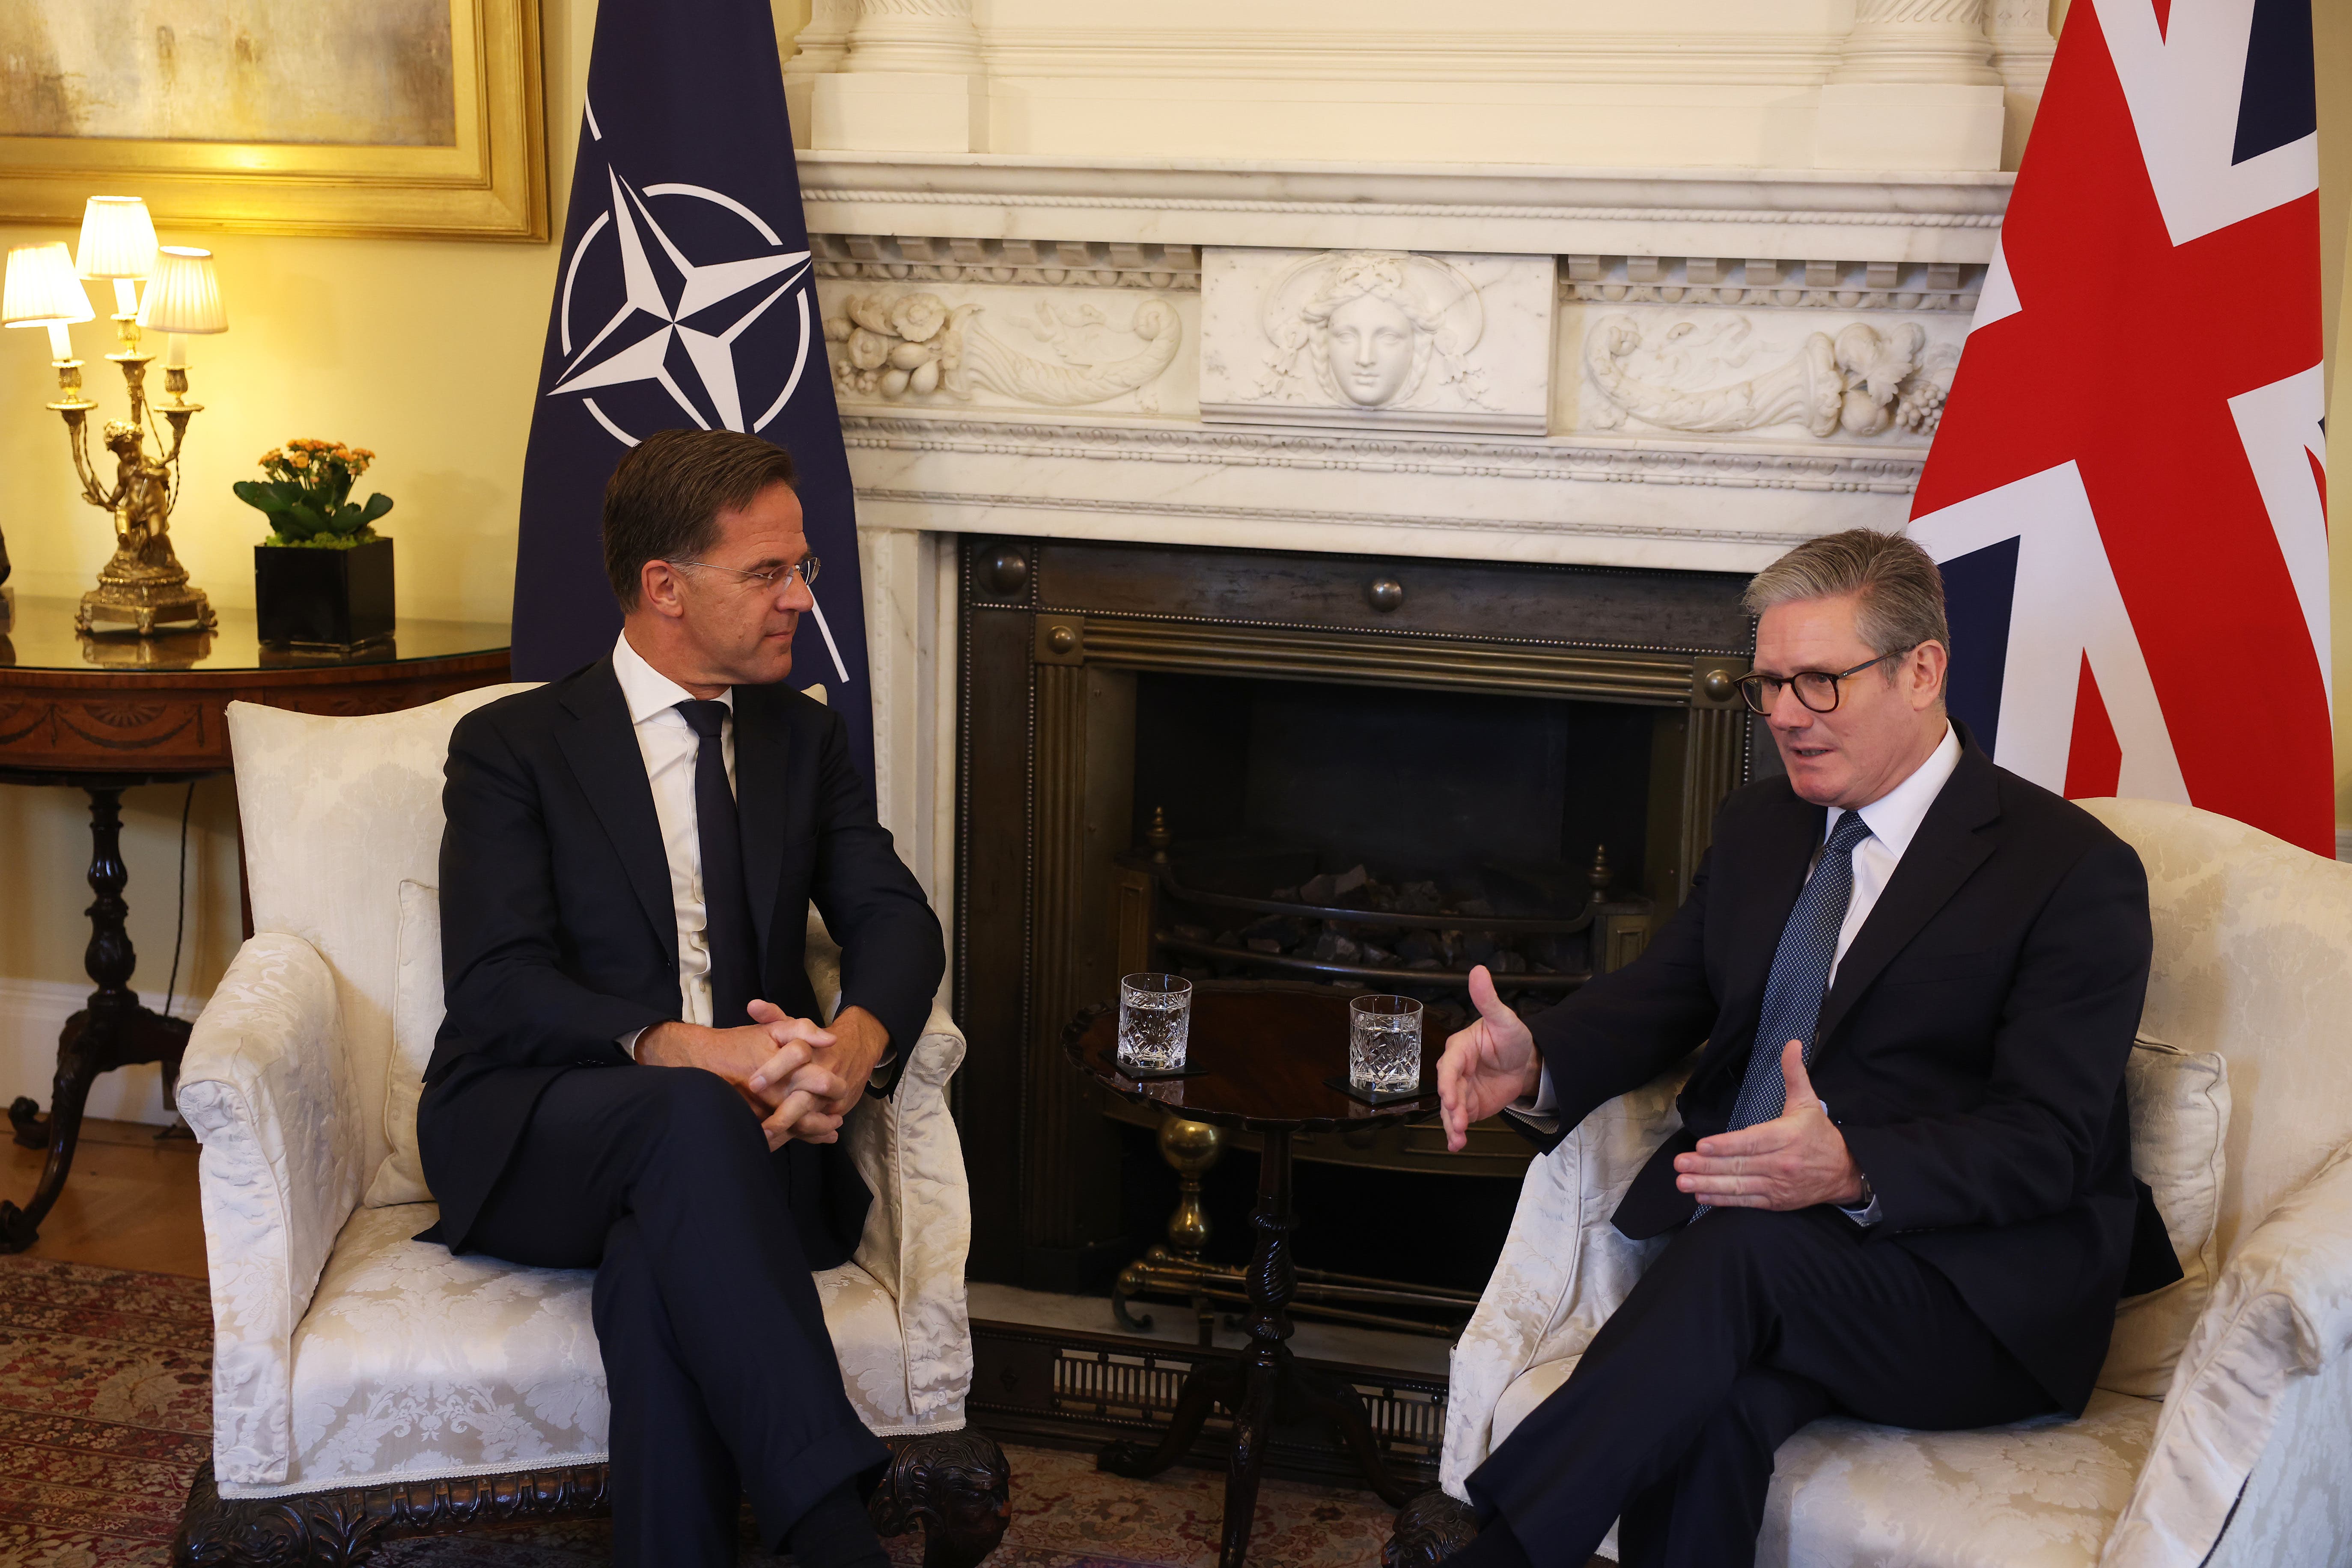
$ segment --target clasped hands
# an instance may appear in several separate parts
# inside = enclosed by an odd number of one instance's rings
[[[750,1026],[720,1029],[674,1022],[654,1026],[638,1042],[637,1059],[651,1066],[703,1068],[730,1083],[761,1119],[762,1131],[772,1151],[794,1139],[814,1143],[835,1142],[844,1120],[861,1094],[887,1046],[887,1034],[877,1019],[861,1007],[845,1007],[828,1028],[788,1015],[770,1002],[756,999],[749,1004]]]
[[[1780,1057],[1788,1102],[1780,1117],[1739,1131],[1708,1136],[1675,1160],[1676,1187],[1711,1206],[1794,1210],[1829,1203],[1851,1207],[1860,1201],[1863,1174],[1809,1080],[1800,1041],[1790,1040]],[[1472,970],[1468,988],[1479,1019],[1448,1039],[1437,1071],[1448,1148],[1457,1152],[1465,1147],[1469,1126],[1538,1091],[1542,1065],[1527,1026],[1499,997],[1484,966]]]

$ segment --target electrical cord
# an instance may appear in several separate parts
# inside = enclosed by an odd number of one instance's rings
[[[167,1018],[171,1016],[184,935],[187,901],[187,848],[190,816],[196,786],[194,782],[190,782],[184,800],[180,829],[178,910],[173,953],[163,1014]]]

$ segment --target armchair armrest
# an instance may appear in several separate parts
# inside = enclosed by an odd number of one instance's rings
[[[2267,1446],[2280,1437],[2276,1426],[2298,1380],[2316,1374],[2352,1351],[2352,1144],[2346,1144],[2242,1243],[2226,1265],[2179,1360],[2135,1490],[2102,1552],[2102,1568],[2176,1563],[2193,1568],[2210,1553]]]
[[[895,1298],[903,1342],[908,1413],[923,1431],[959,1428],[973,1371],[964,1274],[971,1228],[968,1184],[959,1133],[948,1106],[947,1087],[965,1057],[966,1040],[942,1007],[934,1005],[920,1037],[902,1048],[903,1062],[892,1094],[865,1097],[852,1111],[843,1132],[844,1142],[874,1198],[853,1260]],[[807,968],[824,1015],[829,1018],[839,1001],[839,951],[812,910],[805,949]]]
[[[1501,1256],[1465,1331],[1453,1350],[1440,1483],[1454,1497],[1466,1500],[1465,1479],[1489,1455],[1495,1410],[1508,1387],[1532,1365],[1578,1355],[1629,1292],[1662,1243],[1630,1241],[1610,1225],[1610,1215],[1651,1153],[1680,1125],[1674,1100],[1689,1070],[1687,1063],[1594,1110],[1552,1150],[1531,1163]]]
[[[323,958],[299,936],[263,932],[246,942],[193,1028],[177,1087],[176,1106],[202,1142],[200,1185],[215,1331],[213,1380],[215,1475],[223,1481],[262,1486],[285,1481],[290,1459],[291,1340],[339,1234],[358,1202],[365,1158],[355,1098],[345,1066],[337,982]]]

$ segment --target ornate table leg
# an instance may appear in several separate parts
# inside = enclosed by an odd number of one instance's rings
[[[86,970],[97,985],[85,1008],[69,1018],[60,1035],[50,1114],[42,1119],[35,1103],[22,1096],[8,1108],[16,1142],[26,1147],[48,1146],[48,1157],[35,1194],[26,1208],[0,1200],[0,1253],[20,1252],[36,1242],[38,1226],[60,1194],[73,1159],[89,1089],[100,1072],[150,1061],[163,1064],[166,1102],[173,1098],[190,1025],[161,1016],[142,1005],[129,984],[136,956],[125,928],[127,871],[120,853],[121,785],[90,786],[93,854],[87,878],[97,899],[87,910],[93,931],[86,953]]]
[[[1291,1206],[1291,1133],[1286,1127],[1264,1131],[1258,1205],[1250,1218],[1256,1234],[1246,1279],[1251,1342],[1241,1364],[1242,1401],[1234,1410],[1234,1432],[1224,1499],[1219,1568],[1242,1568],[1246,1553],[1266,1444],[1270,1440],[1279,1398],[1296,1373],[1286,1342],[1294,1331],[1286,1310],[1296,1290],[1296,1277],[1290,1238],[1296,1224]]]

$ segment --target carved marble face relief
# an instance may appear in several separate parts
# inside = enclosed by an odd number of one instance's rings
[[[1276,377],[1292,373],[1302,347],[1309,353],[1318,384],[1327,397],[1370,408],[1387,407],[1411,399],[1421,391],[1433,357],[1442,362],[1444,379],[1471,402],[1480,402],[1477,372],[1466,361],[1485,331],[1485,319],[1476,284],[1442,260],[1396,252],[1357,251],[1311,258],[1297,266],[1269,291],[1264,325],[1274,353],[1267,368]]]
[[[1208,417],[1330,424],[1395,424],[1449,429],[1540,429],[1550,301],[1543,258],[1431,255],[1381,250],[1313,252],[1235,249],[1203,256],[1203,409]]]
[[[1377,407],[1392,402],[1419,374],[1421,337],[1412,320],[1395,303],[1360,295],[1333,309],[1325,320],[1318,357],[1344,395],[1359,405]]]

